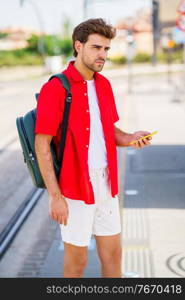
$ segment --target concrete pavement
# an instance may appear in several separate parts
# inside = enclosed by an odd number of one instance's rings
[[[123,208],[124,212],[123,223],[123,231],[125,271],[129,269],[138,273],[142,277],[185,277],[185,208],[185,120],[185,105],[184,101],[174,101],[174,85],[169,85],[164,76],[160,76],[150,80],[144,77],[139,79],[135,79],[133,90],[133,94],[124,97],[125,119],[124,129],[129,132],[140,130],[152,131],[157,130],[158,134],[153,137],[152,146],[139,150],[127,148],[126,153],[126,173]]]

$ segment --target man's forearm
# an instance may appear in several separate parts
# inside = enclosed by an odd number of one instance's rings
[[[42,140],[38,137],[36,136],[35,144],[35,148],[38,162],[40,170],[42,176],[49,194],[50,195],[56,197],[57,195],[61,198],[61,194],[60,190],[55,173],[53,163],[53,161],[50,149],[50,143],[46,140],[42,139]]]
[[[115,126],[114,125],[115,131],[115,137],[116,145],[121,147],[125,147],[129,146],[129,144],[132,138],[132,134],[128,133],[125,132]]]

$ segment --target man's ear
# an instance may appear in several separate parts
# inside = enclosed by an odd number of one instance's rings
[[[79,53],[82,47],[82,43],[78,40],[76,40],[74,45],[75,47],[76,52]]]

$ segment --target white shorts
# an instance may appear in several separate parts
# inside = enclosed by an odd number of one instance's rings
[[[60,225],[62,238],[63,242],[69,243],[78,246],[89,246],[92,234],[99,236],[108,236],[117,234],[121,232],[121,225],[118,196],[116,195],[114,198],[111,196],[110,187],[108,183],[108,168],[101,168],[99,169],[89,169],[89,173],[91,180],[93,188],[95,200],[95,204],[87,204],[83,201],[79,200],[75,200],[65,197],[68,205],[69,215],[67,225]]]

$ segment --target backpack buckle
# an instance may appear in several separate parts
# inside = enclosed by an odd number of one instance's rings
[[[65,101],[70,102],[71,102],[72,96],[71,92],[68,92],[67,96],[67,100]]]

